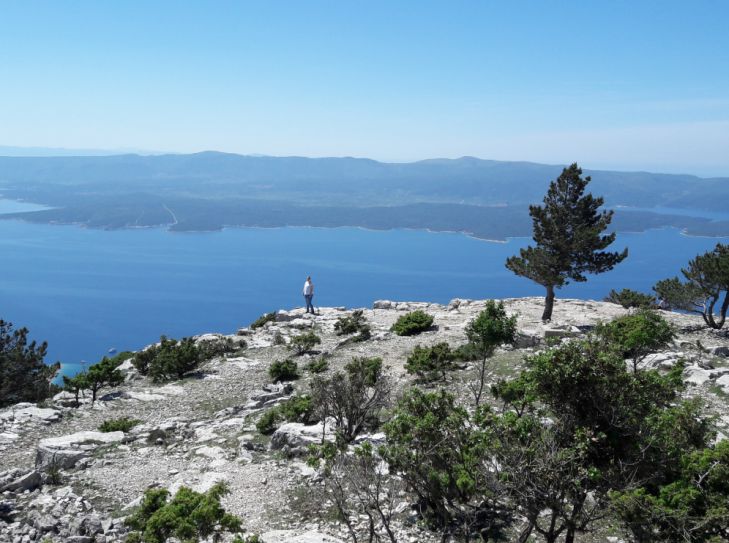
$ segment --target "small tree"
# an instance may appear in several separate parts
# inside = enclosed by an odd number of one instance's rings
[[[447,342],[442,342],[429,347],[416,346],[407,359],[405,366],[406,371],[411,374],[415,374],[423,381],[429,382],[439,380],[445,380],[447,372],[453,368],[453,354]]]
[[[12,323],[0,319],[0,407],[22,402],[38,402],[48,397],[53,389],[51,382],[60,369],[60,363],[46,365],[44,361],[47,349],[47,343],[38,344],[34,341],[28,342],[28,332],[27,328],[13,329]]]
[[[86,387],[92,392],[92,405],[96,400],[98,391],[105,387],[114,387],[124,383],[124,376],[112,359],[105,357],[100,362],[91,366],[86,373],[85,377]]]
[[[151,346],[135,355],[132,363],[141,375],[149,375],[156,383],[176,378],[181,380],[186,373],[197,368],[202,358],[200,349],[195,344],[193,338],[184,338],[179,341],[162,336],[159,344]]]
[[[716,329],[721,329],[724,325],[729,307],[729,245],[717,244],[714,250],[698,256],[689,262],[688,268],[681,270],[686,282],[681,282],[678,277],[659,281],[654,288],[657,295],[660,299],[671,307],[695,313],[701,314],[707,326]],[[718,308],[718,319],[716,312],[717,306],[723,294],[723,301]]]
[[[326,421],[328,417],[334,419],[338,438],[345,443],[349,443],[366,428],[373,428],[378,425],[381,411],[389,405],[391,388],[390,380],[382,372],[382,359],[356,358],[345,367],[345,372],[337,372],[329,378],[316,377],[312,384],[312,401],[319,420]]]
[[[485,309],[472,321],[466,326],[466,334],[470,343],[480,357],[475,385],[471,387],[476,406],[479,406],[485,385],[488,359],[492,356],[496,348],[501,345],[513,343],[516,338],[516,316],[508,317],[502,301],[497,303],[492,300],[488,300]]]
[[[293,351],[299,356],[311,351],[315,346],[321,343],[321,338],[313,332],[311,331],[296,336],[292,338],[288,348]]]
[[[556,288],[561,288],[571,281],[582,282],[587,280],[585,273],[597,274],[608,271],[627,257],[627,249],[620,253],[603,251],[615,241],[615,233],[603,235],[612,220],[613,211],[598,211],[603,204],[603,198],[583,193],[591,177],[581,177],[582,171],[575,163],[563,170],[560,176],[550,184],[543,206],[530,205],[529,212],[533,222],[533,239],[537,246],[520,249],[520,256],[508,257],[506,267],[517,275],[525,277],[545,287],[546,291],[545,306],[542,317],[543,322],[551,320]]]
[[[85,390],[88,389],[87,375],[86,371],[83,371],[72,377],[66,375],[62,376],[63,384],[63,390],[74,395],[75,403],[75,407],[79,407],[80,404],[79,399],[80,394]]]
[[[650,309],[657,309],[657,305],[654,296],[636,291],[628,288],[625,288],[619,291],[612,289],[605,298],[604,301],[617,304],[627,309],[631,308]]]

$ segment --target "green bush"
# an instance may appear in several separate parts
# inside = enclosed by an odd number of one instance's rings
[[[435,381],[439,379],[445,380],[447,371],[453,369],[453,354],[448,343],[442,342],[430,347],[416,346],[406,361],[405,368],[409,374],[415,374],[424,381]]]
[[[608,342],[610,346],[618,350],[624,358],[631,358],[636,366],[645,356],[662,348],[672,341],[675,335],[671,326],[661,315],[656,312],[648,310],[642,310],[634,314],[621,316],[606,324],[598,325],[595,330],[595,334]]]
[[[240,338],[235,342],[230,338],[222,338],[216,340],[202,341],[197,344],[200,360],[208,360],[238,351],[240,349],[244,349],[247,347],[247,343]]]
[[[284,360],[274,361],[269,368],[269,375],[274,382],[289,381],[295,380],[299,378],[298,370],[298,366],[296,362],[290,359],[286,359]]]
[[[264,412],[256,424],[257,431],[264,435],[270,435],[277,429],[280,419],[277,407],[274,407]]]
[[[469,362],[482,359],[482,350],[479,345],[470,342],[457,347],[453,352],[453,359],[458,361]]]
[[[28,330],[24,328],[14,330],[12,323],[0,320],[0,407],[22,402],[39,402],[49,397],[54,391],[51,381],[60,369],[60,364],[46,365],[44,361],[47,349],[47,343],[38,344],[28,341]]]
[[[383,362],[381,358],[377,357],[368,358],[366,357],[355,357],[350,362],[345,365],[345,370],[351,379],[358,379],[363,381],[366,386],[370,387],[374,387],[383,375]]]
[[[152,346],[136,354],[132,363],[142,375],[149,375],[156,383],[177,378],[181,380],[186,373],[197,368],[202,358],[200,350],[195,344],[193,338],[184,338],[179,341],[161,336],[160,344]]]
[[[155,488],[146,490],[139,509],[127,518],[126,523],[132,530],[126,542],[164,543],[173,539],[182,542],[189,543],[211,539],[218,542],[224,533],[240,534],[242,530],[240,518],[226,512],[221,503],[221,498],[229,493],[226,483],[218,483],[205,493],[198,493],[186,487],[181,487],[171,500],[169,490]]]
[[[141,421],[137,419],[133,419],[125,417],[120,418],[104,420],[98,428],[100,432],[113,432],[117,431],[128,432],[134,427],[141,423]]]
[[[393,332],[400,336],[405,336],[416,335],[428,330],[432,327],[434,320],[432,316],[420,310],[416,310],[416,311],[408,313],[398,318],[391,328]]]
[[[313,332],[309,331],[292,338],[288,348],[293,351],[298,355],[302,355],[312,350],[317,345],[321,343],[321,338]]]
[[[349,335],[359,333],[366,331],[369,335],[370,328],[365,317],[364,318],[363,310],[359,309],[352,312],[352,314],[348,316],[342,316],[335,323],[334,328],[337,335]]]
[[[619,291],[612,289],[603,301],[614,303],[626,308],[656,309],[656,305],[655,298],[651,295],[646,294],[625,288]]]
[[[113,387],[118,386],[124,382],[124,374],[116,368],[122,363],[116,358],[110,358],[104,357],[100,362],[91,366],[86,370],[79,373],[72,377],[63,376],[63,389],[74,394],[77,407],[79,404],[79,394],[84,390],[90,390],[92,394],[92,404],[95,403],[99,391],[106,387]]]
[[[308,371],[314,374],[318,374],[322,373],[328,369],[329,365],[328,360],[323,356],[311,361],[307,366]]]
[[[266,313],[262,315],[251,324],[250,328],[255,330],[264,326],[270,322],[275,322],[276,316],[276,312],[269,312],[271,313]]]
[[[277,406],[265,411],[256,424],[257,430],[264,435],[269,435],[273,433],[283,421],[290,422],[297,422],[305,424],[312,424],[317,422],[311,397],[308,395],[299,395],[291,398]]]

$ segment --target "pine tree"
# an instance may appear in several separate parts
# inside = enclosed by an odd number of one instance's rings
[[[621,252],[603,252],[615,239],[615,233],[602,235],[612,220],[613,211],[598,211],[603,204],[603,198],[584,193],[590,177],[582,177],[582,171],[576,163],[564,169],[558,178],[551,182],[543,206],[533,205],[528,209],[533,222],[533,240],[537,244],[520,250],[520,255],[507,258],[506,267],[516,274],[530,279],[546,288],[545,306],[542,321],[551,320],[556,288],[562,287],[571,281],[580,282],[586,281],[585,273],[595,274],[608,271],[627,257],[627,249]]]

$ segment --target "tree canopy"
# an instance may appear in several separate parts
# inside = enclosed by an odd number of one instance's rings
[[[551,319],[554,300],[554,289],[562,287],[571,281],[582,282],[587,280],[586,275],[607,272],[628,256],[627,248],[621,252],[608,252],[604,251],[615,239],[615,233],[603,234],[612,220],[613,210],[598,211],[604,202],[603,198],[584,193],[591,177],[582,177],[582,170],[575,163],[563,170],[560,176],[551,182],[543,206],[533,205],[528,209],[533,223],[533,240],[537,244],[520,250],[520,255],[509,257],[506,262],[506,267],[517,275],[525,277],[545,287],[547,292],[542,320],[547,321]]]

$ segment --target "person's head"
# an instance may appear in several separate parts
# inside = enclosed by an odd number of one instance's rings
[[[308,276],[306,280],[307,282],[311,282],[311,276]]]

